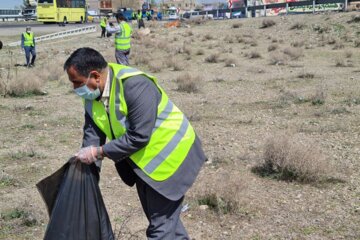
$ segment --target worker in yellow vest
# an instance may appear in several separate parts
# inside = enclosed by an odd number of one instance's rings
[[[102,17],[100,22],[100,26],[102,31],[101,32],[101,38],[104,37],[105,39],[106,30],[107,22],[108,22],[106,17]]]
[[[140,10],[138,10],[137,17],[138,25],[138,29],[142,28],[141,27],[145,28],[145,26],[142,16],[142,11]]]
[[[92,48],[81,48],[74,51],[64,64],[64,69],[67,73],[77,95],[83,98],[85,113],[85,120],[82,147],[76,155],[76,160],[89,165],[90,168],[100,167],[102,161],[105,157],[113,161],[120,177],[129,186],[136,186],[140,201],[149,223],[146,233],[148,239],[190,239],[180,219],[180,214],[185,193],[194,182],[206,158],[202,149],[201,143],[189,121],[179,109],[169,98],[158,82],[156,78],[134,68],[106,62],[102,55]]]
[[[36,54],[35,45],[35,39],[34,34],[31,30],[31,28],[32,27],[28,26],[26,27],[26,31],[22,33],[21,38],[21,46],[24,50],[25,51],[26,63],[27,68],[32,67],[35,65]],[[30,55],[32,56],[31,61],[30,63]]]
[[[123,14],[119,12],[116,16],[118,26],[112,26],[108,25],[106,29],[108,33],[114,33],[115,35],[115,57],[118,64],[127,65],[129,65],[129,61],[128,57],[130,53],[131,45],[131,38],[132,30],[131,26],[127,23],[125,18]]]

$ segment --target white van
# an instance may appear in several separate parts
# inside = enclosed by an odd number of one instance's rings
[[[170,20],[175,20],[179,19],[179,16],[176,8],[175,7],[171,7],[168,9],[169,19]]]

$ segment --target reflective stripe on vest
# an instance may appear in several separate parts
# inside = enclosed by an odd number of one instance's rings
[[[122,22],[120,25],[121,30],[121,34],[119,33],[115,34],[115,46],[116,50],[126,50],[130,49],[131,45],[130,44],[131,38],[131,34],[132,30],[130,26],[130,25],[125,22]]]
[[[110,120],[109,120],[102,102],[94,101],[85,102],[85,108],[87,112],[92,111],[90,115],[93,119],[96,125],[111,139],[111,128],[118,139],[126,133],[127,123],[126,117],[128,113],[127,106],[124,96],[123,81],[131,76],[144,75],[151,79],[158,88],[161,93],[161,100],[158,106],[158,115],[149,142],[146,146],[130,156],[130,159],[151,178],[156,181],[164,181],[173,175],[185,159],[195,139],[195,133],[189,122],[184,115],[168,98],[166,94],[158,84],[156,78],[148,75],[136,69],[116,64],[108,64],[114,70],[114,77],[111,82],[111,90],[109,102],[109,110]],[[111,127],[107,126],[110,122]]]
[[[30,47],[29,46],[35,47],[34,46],[34,36],[33,32],[30,32],[29,34],[25,32],[23,33],[24,39],[24,46]]]

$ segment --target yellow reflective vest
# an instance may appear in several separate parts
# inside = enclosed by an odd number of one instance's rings
[[[144,75],[148,77],[149,81],[153,81],[161,93],[161,100],[158,107],[157,119],[148,144],[143,148],[131,155],[130,158],[142,171],[152,179],[156,181],[163,181],[171,177],[182,164],[195,140],[195,132],[187,119],[184,115],[168,98],[165,92],[157,83],[157,79],[138,70],[123,65],[113,64],[108,65],[114,71],[114,76],[110,84],[109,112],[108,115],[102,102],[96,101],[85,100],[85,110],[91,117],[100,130],[106,135],[108,139],[113,140],[113,134],[115,138],[121,138],[126,132],[128,110],[124,95],[123,81],[127,78],[138,75]]]
[[[107,25],[106,21],[107,23],[107,20],[104,16],[101,20],[100,25],[102,27],[106,27]]]
[[[29,34],[26,32],[23,33],[24,41],[24,47],[30,47],[30,46],[34,47],[34,36],[33,32],[30,32]]]
[[[129,50],[131,47],[131,37],[132,29],[130,25],[126,22],[124,21],[123,20],[119,26],[121,29],[121,33],[116,33],[115,36],[115,46],[116,50]]]

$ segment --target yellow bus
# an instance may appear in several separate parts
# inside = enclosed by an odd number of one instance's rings
[[[47,23],[61,23],[78,22],[83,23],[85,20],[85,14],[86,10],[85,8],[86,4],[86,0],[38,0],[37,11],[37,21]]]

